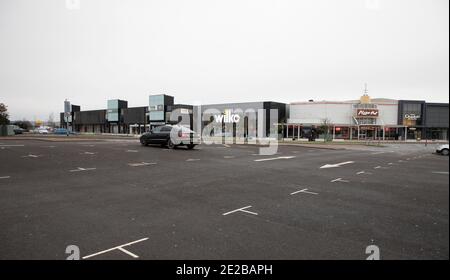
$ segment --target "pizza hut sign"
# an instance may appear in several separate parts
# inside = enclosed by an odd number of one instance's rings
[[[377,117],[379,116],[379,112],[378,109],[358,109],[357,112],[357,117]]]

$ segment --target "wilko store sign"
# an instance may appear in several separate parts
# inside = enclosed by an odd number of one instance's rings
[[[240,116],[237,114],[233,114],[232,115],[231,110],[225,110],[225,111],[223,114],[214,116],[216,122],[219,123],[223,123],[221,122],[228,123],[238,123],[240,120]]]
[[[379,112],[378,109],[357,109],[357,117],[377,117],[379,116]]]

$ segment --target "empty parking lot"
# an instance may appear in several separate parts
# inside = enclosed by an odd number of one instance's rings
[[[249,145],[200,145],[194,150],[140,146],[137,140],[112,140],[106,141],[56,141],[14,140],[0,141],[0,259],[64,259],[68,256],[65,251],[68,245],[77,245],[83,259],[366,259],[366,246],[373,245],[379,246],[382,259],[449,259],[449,207],[448,158],[432,154],[432,148],[410,148],[390,146],[376,149],[339,150],[321,149],[302,146],[280,146],[276,155],[262,156],[258,154],[258,147]]]

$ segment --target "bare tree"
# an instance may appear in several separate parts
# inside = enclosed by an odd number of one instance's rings
[[[326,118],[324,119],[322,119],[322,121],[319,127],[319,130],[321,134],[324,134],[324,141],[328,141],[330,137],[329,138],[330,132],[330,128],[334,127],[330,119]]]
[[[1,103],[0,104],[0,125],[5,125],[9,124],[9,115],[7,111],[7,106],[5,104]]]
[[[54,120],[54,116],[53,112],[49,114],[48,120],[47,122],[48,126],[53,127],[55,126]]]

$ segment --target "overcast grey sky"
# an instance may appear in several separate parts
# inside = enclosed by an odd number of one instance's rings
[[[8,105],[12,119],[46,119],[52,111],[57,119],[65,98],[81,106],[83,110],[106,108],[106,99],[119,98],[128,100],[130,106],[147,106],[149,94],[164,93],[175,96],[175,103],[214,103],[270,100],[284,102],[327,99],[336,100],[356,99],[361,95],[364,83],[368,83],[370,96],[400,99],[417,99],[448,103],[449,81],[449,0],[251,0],[158,0],[80,0],[80,6],[66,4],[66,0],[0,0],[0,101]]]

